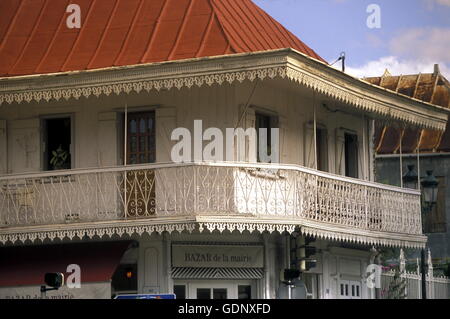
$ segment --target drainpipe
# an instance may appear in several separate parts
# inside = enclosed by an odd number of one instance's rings
[[[170,294],[174,293],[173,292],[173,283],[172,274],[171,249],[171,239],[170,234],[166,233],[164,233],[164,237],[166,248],[166,253],[167,273],[167,286],[168,284],[167,291]]]
[[[318,170],[318,159],[317,140],[317,121],[316,106],[315,97],[315,93],[313,90],[313,127],[314,133],[313,131],[314,145],[314,153],[315,169]]]
[[[264,233],[263,235],[264,245],[264,254],[265,260],[264,264],[265,268],[264,285],[264,299],[270,299],[270,279],[269,258],[269,237],[268,233]]]

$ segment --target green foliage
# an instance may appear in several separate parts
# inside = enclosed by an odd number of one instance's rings
[[[54,170],[66,169],[67,161],[69,155],[68,151],[62,149],[62,145],[60,145],[57,150],[52,151],[52,159],[50,160],[50,164],[52,165]]]
[[[394,277],[392,281],[389,286],[388,295],[388,299],[406,299],[406,279],[400,276],[400,272],[396,269]]]

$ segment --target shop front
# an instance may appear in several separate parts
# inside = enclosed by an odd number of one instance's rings
[[[13,246],[0,248],[0,299],[38,299],[42,298],[53,299],[111,299],[113,288],[122,281],[115,279],[122,268],[121,263],[124,255],[133,245],[133,241],[119,241],[117,242],[86,242],[45,245]],[[45,285],[44,280],[46,273],[62,273],[65,279],[62,287],[57,290],[48,291],[43,296],[40,291],[40,286]]]
[[[171,251],[173,288],[178,299],[254,299],[260,296],[259,292],[264,280],[264,246],[256,244],[201,244],[173,243]]]

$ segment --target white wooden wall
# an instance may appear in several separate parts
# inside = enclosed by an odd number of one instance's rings
[[[225,132],[225,128],[235,128],[245,109],[245,114],[239,127],[247,128],[255,125],[255,111],[266,110],[278,116],[280,127],[280,157],[282,163],[304,165],[312,167],[313,150],[311,123],[313,119],[313,103],[316,103],[317,121],[327,132],[329,168],[331,173],[343,174],[343,132],[347,130],[357,133],[362,147],[362,131],[364,126],[361,114],[329,113],[321,104],[326,103],[330,109],[338,109],[338,104],[318,94],[314,100],[310,91],[300,89],[279,80],[259,82],[249,106],[245,108],[255,84],[247,81],[241,84],[206,87],[135,94],[64,101],[57,102],[4,105],[0,108],[0,149],[4,151],[0,157],[0,174],[4,174],[7,167],[7,173],[21,173],[41,170],[43,148],[41,144],[41,118],[50,115],[71,114],[73,118],[74,146],[74,154],[72,166],[76,168],[89,168],[122,164],[123,148],[122,116],[127,103],[129,112],[148,110],[156,110],[157,162],[166,162],[170,160],[170,150],[174,142],[170,141],[169,135],[175,127],[185,127],[193,131],[194,120],[203,119],[203,128],[216,127]],[[256,158],[256,154],[248,149],[247,159],[253,162]],[[367,155],[365,169],[369,171],[371,157]],[[369,140],[367,136],[366,151],[368,155]],[[363,155],[360,154],[361,171]],[[7,155],[8,160],[6,166],[4,159]]]

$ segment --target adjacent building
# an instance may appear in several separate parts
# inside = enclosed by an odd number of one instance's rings
[[[249,0],[156,0],[80,1],[81,27],[68,28],[66,21],[70,16],[65,1],[3,1],[0,14],[0,126],[0,298],[38,298],[45,272],[73,272],[73,265],[80,266],[82,287],[47,293],[54,298],[110,298],[117,294],[144,293],[175,293],[179,299],[276,298],[282,295],[281,270],[300,267],[298,252],[301,244],[313,245],[315,266],[301,275],[311,298],[375,298],[375,292],[366,286],[366,268],[375,261],[378,247],[423,248],[427,240],[421,231],[420,192],[374,182],[375,150],[373,139],[376,120],[422,129],[442,131],[446,128],[448,109],[400,94],[352,77],[331,67],[314,51]],[[224,137],[232,146],[225,159],[204,158],[195,151],[188,163],[173,163],[174,129],[185,128],[191,133],[193,149],[206,150],[212,138],[207,129],[215,127],[226,135],[227,129],[268,129],[268,138],[271,154],[279,153],[280,163],[262,163],[259,154],[260,142]],[[271,128],[279,128],[278,137],[273,135]],[[202,130],[194,131],[201,119]]]
[[[403,126],[394,126],[384,123],[379,123],[376,127],[375,140],[376,162],[376,180],[382,183],[401,186],[401,174],[406,174],[411,167],[417,175],[419,173],[421,177],[425,177],[427,171],[431,170],[439,182],[437,205],[433,209],[431,213],[426,215],[423,221],[425,232],[428,238],[428,246],[431,252],[435,269],[447,271],[450,260],[450,210],[448,198],[450,198],[450,189],[448,188],[450,144],[450,131],[449,126],[444,132],[427,129],[414,129]],[[433,73],[397,76],[393,76],[387,72],[382,77],[366,78],[365,80],[371,83],[426,102],[450,109],[450,83],[440,72],[438,64],[436,65]]]

